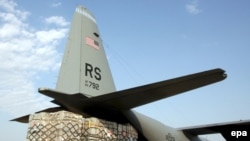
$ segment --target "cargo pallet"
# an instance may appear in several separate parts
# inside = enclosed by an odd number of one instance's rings
[[[138,133],[129,123],[125,124],[121,124],[111,121],[109,121],[93,117],[88,118],[84,118],[83,116],[73,113],[66,111],[57,111],[59,112],[50,113],[46,112],[38,113],[30,115],[27,135],[26,141],[137,141],[138,137]]]

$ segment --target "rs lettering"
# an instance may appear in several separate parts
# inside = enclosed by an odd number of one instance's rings
[[[100,81],[101,79],[101,69],[98,67],[94,67],[90,64],[89,63],[85,63],[85,76],[96,79],[96,80]]]

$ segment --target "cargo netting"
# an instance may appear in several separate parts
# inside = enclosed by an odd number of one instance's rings
[[[57,112],[51,113],[46,112],[38,113],[29,116],[29,125],[27,135],[27,141],[137,141],[138,137],[137,131],[129,124],[122,124],[93,117],[89,118],[85,118],[80,115],[66,111],[61,111]]]

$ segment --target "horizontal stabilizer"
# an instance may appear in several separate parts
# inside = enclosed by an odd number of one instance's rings
[[[214,69],[212,70],[206,71],[198,73],[176,78],[164,81],[146,85],[124,90],[98,96],[89,98],[83,94],[78,93],[76,94],[69,94],[46,88],[40,88],[39,92],[54,99],[52,102],[57,104],[70,111],[81,114],[83,113],[101,116],[109,115],[113,115],[115,117],[121,117],[121,111],[127,110],[149,103],[178,94],[184,92],[210,84],[220,81],[226,78],[225,70],[219,69]],[[14,120],[22,122],[22,119],[28,118],[25,116]]]

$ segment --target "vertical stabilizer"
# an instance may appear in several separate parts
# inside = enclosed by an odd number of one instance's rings
[[[81,6],[78,6],[75,11],[67,43],[57,83],[56,90],[71,94],[78,93],[82,93],[90,97],[96,96],[115,91],[115,87],[105,53],[97,26],[96,21],[93,15],[85,8]]]

